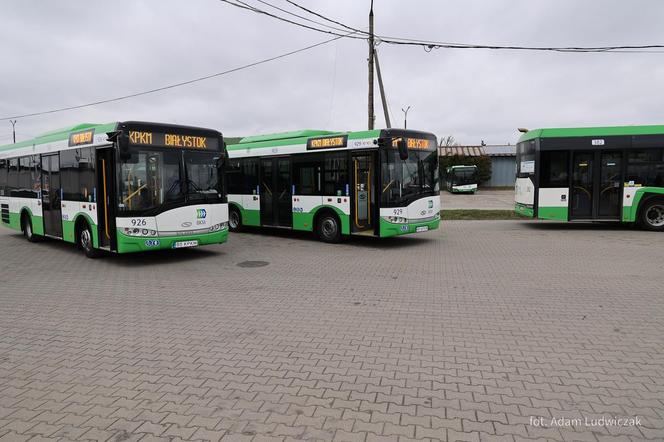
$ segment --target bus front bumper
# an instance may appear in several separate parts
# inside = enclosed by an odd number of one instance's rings
[[[223,243],[227,241],[228,233],[228,229],[226,228],[217,232],[187,236],[151,237],[137,237],[129,236],[117,231],[117,253],[129,253],[179,248],[179,246],[187,247],[191,247]]]
[[[438,229],[440,222],[440,216],[438,215],[435,219],[423,222],[413,222],[401,224],[389,222],[382,218],[380,220],[380,237],[388,237],[408,234],[428,231]]]

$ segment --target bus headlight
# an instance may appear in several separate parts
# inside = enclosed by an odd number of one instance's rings
[[[132,236],[142,237],[157,236],[157,230],[147,229],[129,228],[125,227],[124,229],[123,227],[123,232],[125,235]]]
[[[408,218],[396,216],[383,216],[382,218],[386,221],[392,223],[401,224],[405,224],[409,222]]]
[[[223,223],[216,224],[212,226],[208,229],[210,233],[215,232],[228,228],[228,224],[227,222],[223,222]]]

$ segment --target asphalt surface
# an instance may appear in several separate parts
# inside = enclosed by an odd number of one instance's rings
[[[407,440],[574,440],[605,441],[664,439],[664,235],[611,226],[575,225],[517,221],[455,221],[443,223],[441,230],[387,240],[353,239],[338,245],[321,244],[307,235],[280,232],[232,234],[228,244],[195,249],[88,259],[70,245],[53,241],[31,244],[9,229],[0,232],[0,441],[45,440]],[[616,422],[606,420],[624,417],[635,420]]]

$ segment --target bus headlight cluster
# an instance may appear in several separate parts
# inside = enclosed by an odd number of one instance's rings
[[[409,222],[408,218],[396,216],[383,216],[382,218],[387,221],[391,223],[401,224],[405,224]]]
[[[132,236],[141,236],[145,237],[152,236],[157,236],[157,231],[155,230],[150,229],[130,228],[125,227],[123,230],[125,235]]]
[[[212,226],[209,228],[209,232],[216,232],[227,228],[228,227],[228,223],[227,222],[223,222],[223,223],[216,224]]]

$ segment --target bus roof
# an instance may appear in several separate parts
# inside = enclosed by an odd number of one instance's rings
[[[567,137],[608,136],[650,135],[660,134],[664,134],[664,125],[643,125],[639,126],[619,126],[597,127],[556,128],[544,128],[531,130],[521,136],[518,142],[528,141],[533,139],[542,138],[563,138]]]
[[[116,121],[112,123],[99,124],[91,123],[83,123],[73,126],[59,129],[43,133],[34,138],[16,143],[0,146],[0,152],[6,152],[30,146],[48,143],[68,139],[70,134],[73,133],[88,129],[95,129],[95,132],[110,132],[115,130],[118,124]]]

